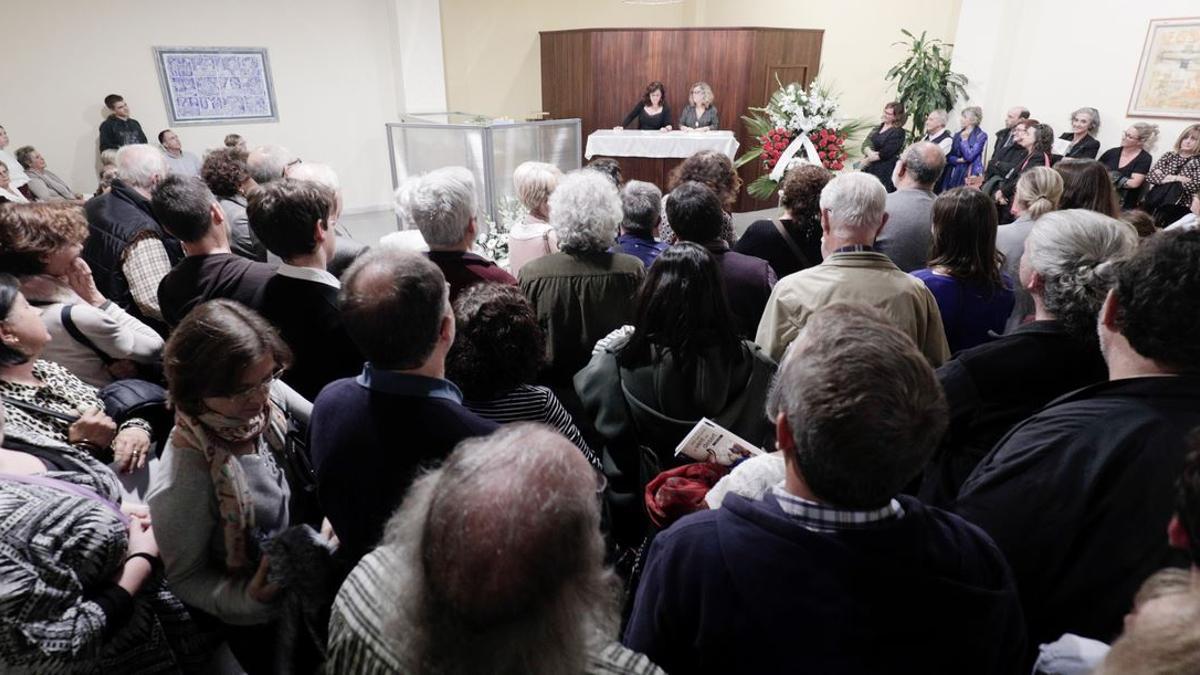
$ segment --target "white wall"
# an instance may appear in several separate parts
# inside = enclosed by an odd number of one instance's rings
[[[279,123],[177,127],[185,149],[201,155],[206,148],[219,146],[227,133],[241,133],[251,144],[284,144],[303,159],[330,163],[341,175],[348,212],[384,207],[390,203],[390,179],[384,123],[395,119],[403,104],[405,87],[424,105],[437,105],[439,92],[427,82],[443,80],[437,0],[257,0],[250,2],[215,0],[197,3],[126,0],[116,4],[74,0],[67,2],[6,2],[4,13],[6,66],[0,69],[0,119],[12,138],[9,150],[31,143],[45,155],[49,167],[78,190],[89,194],[96,186],[97,129],[104,117],[103,98],[108,93],[123,94],[152,142],[167,121],[151,46],[246,46],[268,48],[279,112]],[[419,25],[420,49],[405,49],[403,33]]]
[[[1157,124],[1161,132],[1156,146],[1148,149],[1156,157],[1171,148],[1184,127],[1199,120],[1128,117],[1126,113],[1150,19],[1200,16],[1200,4],[1193,0],[1143,0],[1133,3],[1120,0],[1092,0],[1088,3],[1027,0],[962,0],[953,68],[969,76],[972,103],[983,106],[985,115],[984,128],[991,133],[1002,126],[1004,111],[1015,105],[1026,105],[1035,118],[1054,127],[1056,135],[1069,130],[1070,113],[1083,105],[1098,108],[1102,122],[1098,135],[1102,151],[1118,145],[1124,129],[1135,120]]]

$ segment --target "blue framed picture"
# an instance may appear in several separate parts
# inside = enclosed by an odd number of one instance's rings
[[[236,124],[279,121],[266,48],[201,47],[153,47],[154,54],[170,126],[213,124]]]

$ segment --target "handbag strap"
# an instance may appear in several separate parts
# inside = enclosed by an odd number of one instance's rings
[[[776,217],[771,220],[777,231],[781,236],[788,247],[804,268],[810,267],[808,258],[780,220]]]
[[[34,404],[16,399],[0,394],[0,398],[6,405],[10,405],[21,409],[27,412],[43,415],[48,415],[72,425],[80,416],[74,416]]]
[[[60,320],[64,328],[71,336],[75,340],[95,353],[107,367],[117,360],[102,350],[83,333],[74,322],[71,316],[71,311],[74,306],[73,304],[67,304],[62,307],[60,313]]]
[[[121,511],[117,504],[88,487],[39,474],[20,474],[0,473],[0,479],[52,488],[71,493],[98,502],[110,510],[123,524],[128,525],[130,517]]]

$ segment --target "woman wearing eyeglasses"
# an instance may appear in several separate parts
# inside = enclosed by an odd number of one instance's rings
[[[293,490],[282,466],[289,416],[306,423],[312,407],[278,378],[291,361],[291,353],[276,331],[257,313],[236,302],[220,299],[197,306],[177,327],[164,348],[164,368],[176,416],[148,501],[168,581],[178,597],[206,622],[223,631],[235,655],[247,673],[268,672],[274,654],[278,588],[267,580],[270,563],[261,546],[298,520],[290,507]]]
[[[1158,133],[1158,125],[1138,121],[1125,130],[1119,147],[1111,148],[1101,155],[1099,160],[1109,171],[1122,202],[1122,210],[1136,209],[1147,176],[1152,166],[1152,156],[1143,148],[1153,142]]]

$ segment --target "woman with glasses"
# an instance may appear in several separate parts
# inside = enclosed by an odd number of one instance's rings
[[[1136,209],[1147,175],[1152,167],[1152,156],[1144,148],[1153,142],[1158,133],[1158,126],[1150,123],[1139,122],[1133,124],[1125,130],[1119,147],[1109,149],[1100,156],[1099,160],[1108,170],[1120,197],[1122,210]]]
[[[290,507],[293,490],[282,467],[289,416],[306,424],[312,406],[278,379],[291,360],[291,353],[276,331],[257,313],[233,301],[219,299],[198,306],[178,325],[165,347],[164,368],[177,419],[163,453],[161,468],[155,477],[148,501],[169,583],[178,596],[205,623],[222,630],[236,657],[248,673],[269,672],[275,646],[278,587],[267,580],[270,564],[262,546],[298,520]]]
[[[714,94],[710,84],[701,81],[696,83],[691,87],[687,105],[682,112],[679,124],[681,129],[695,131],[707,131],[719,129],[719,117],[717,109],[714,103]]]

